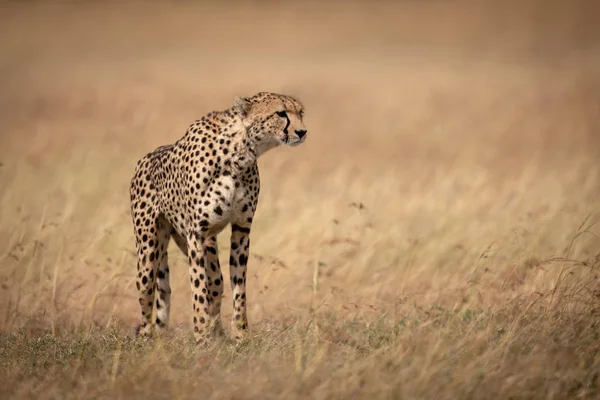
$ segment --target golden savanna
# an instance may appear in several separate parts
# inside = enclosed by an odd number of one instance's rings
[[[381,399],[596,398],[600,395],[600,36],[594,2],[527,1],[523,2],[229,2],[225,4],[202,2],[5,2],[0,7],[0,392],[5,399],[143,398],[148,399]],[[278,147],[260,157],[261,193],[252,228],[247,280],[249,334],[247,341],[216,340],[207,348],[194,345],[188,261],[171,241],[169,255],[172,293],[170,330],[150,338],[135,338],[134,328],[141,321],[137,295],[135,242],[129,202],[129,185],[137,160],[159,146],[176,142],[193,122],[209,112],[230,108],[235,98],[263,91],[289,94],[303,101],[308,135],[301,147]],[[228,263],[230,227],[218,237],[225,287],[221,318],[227,334],[233,312]]]

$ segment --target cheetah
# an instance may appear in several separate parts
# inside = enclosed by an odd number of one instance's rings
[[[227,225],[231,225],[231,248],[229,260],[233,305],[231,333],[237,342],[244,340],[248,333],[246,284],[251,228],[259,197],[260,184],[257,160],[263,153],[281,144],[296,146],[305,142],[307,131],[303,121],[304,108],[300,101],[290,96],[266,92],[261,92],[251,97],[236,97],[231,107],[223,111],[213,111],[193,123],[181,138],[173,144],[159,147],[138,161],[130,186],[130,199],[137,254],[137,287],[143,322],[135,329],[139,336],[149,336],[154,330],[161,331],[168,328],[171,290],[169,280],[170,273],[167,250],[171,238],[188,259],[193,303],[193,328],[197,344],[207,344],[211,338],[224,335],[220,319],[221,300],[224,286],[219,260],[217,236]]]

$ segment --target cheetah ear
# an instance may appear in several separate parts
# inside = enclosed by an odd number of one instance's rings
[[[251,103],[249,99],[244,97],[236,97],[234,101],[233,108],[233,109],[244,117],[246,117],[250,111],[251,107]]]

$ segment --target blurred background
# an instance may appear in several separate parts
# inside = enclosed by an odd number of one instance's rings
[[[200,392],[212,398],[367,398],[593,398],[600,391],[598,326],[600,218],[600,6],[598,1],[380,1],[76,2],[12,1],[0,3],[0,392],[19,398],[196,398]],[[296,95],[306,106],[307,141],[300,147],[272,149],[259,160],[262,185],[258,210],[254,219],[249,262],[248,306],[251,341],[245,346],[220,345],[206,352],[191,345],[191,301],[187,260],[172,243],[169,254],[172,292],[170,336],[156,342],[130,339],[140,314],[135,284],[136,261],[128,188],[137,160],[156,147],[179,140],[191,123],[210,111],[228,109],[236,96],[250,96],[261,90]],[[228,283],[229,227],[218,237],[223,274]],[[231,289],[226,285],[222,314],[225,323],[231,316]]]
[[[295,95],[305,103],[308,140],[299,149],[280,148],[266,154],[259,162],[263,185],[253,236],[250,308],[252,320],[261,320],[281,309],[302,311],[314,296],[311,289],[316,267],[326,305],[341,312],[348,303],[382,305],[412,293],[425,301],[443,301],[446,285],[489,277],[488,285],[508,279],[529,289],[550,281],[552,276],[527,272],[541,260],[552,256],[592,257],[597,244],[592,237],[570,242],[583,221],[598,210],[600,127],[600,29],[597,3],[580,1],[278,2],[46,2],[3,2],[0,15],[0,270],[7,328],[52,315],[52,321],[125,321],[124,327],[135,323],[138,313],[133,283],[135,264],[127,188],[136,161],[155,147],[176,141],[193,121],[209,111],[229,108],[235,96],[270,91]],[[187,327],[189,306],[185,260],[173,251],[174,321]],[[482,301],[492,301],[502,293],[486,290]],[[226,254],[229,245],[225,234],[221,249]]]

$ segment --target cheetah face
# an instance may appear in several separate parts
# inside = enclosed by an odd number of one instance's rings
[[[289,96],[262,92],[250,98],[237,98],[233,106],[242,117],[244,124],[251,133],[260,148],[265,150],[282,144],[294,147],[303,143],[307,136],[307,131],[303,121],[304,109],[299,101]]]
[[[285,144],[294,147],[302,144],[305,140],[307,131],[302,120],[303,115],[302,111],[297,113],[284,110],[275,111],[275,114],[279,120],[277,126],[272,134],[276,137],[281,144]]]

